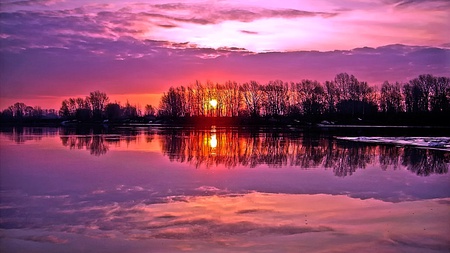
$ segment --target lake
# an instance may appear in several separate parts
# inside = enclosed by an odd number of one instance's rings
[[[278,129],[206,128],[119,127],[112,129],[17,128],[2,129],[0,135],[0,252],[450,252],[450,151],[389,144],[354,142],[336,138],[330,134]]]

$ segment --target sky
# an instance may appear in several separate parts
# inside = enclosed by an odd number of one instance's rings
[[[0,0],[0,109],[19,101],[31,105],[58,109],[63,99],[71,97],[84,97],[92,91],[99,90],[107,93],[112,101],[129,102],[143,106],[150,104],[157,106],[161,95],[171,86],[188,85],[196,80],[218,82],[233,80],[241,83],[255,80],[261,83],[279,79],[289,82],[298,82],[304,79],[312,79],[322,82],[333,79],[336,74],[346,72],[377,87],[386,80],[404,82],[425,73],[440,76],[450,76],[450,2],[446,0],[342,0],[270,1],[258,0],[239,1],[211,0],[149,0],[145,1],[131,0]]]

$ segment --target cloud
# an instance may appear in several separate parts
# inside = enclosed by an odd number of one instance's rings
[[[402,11],[403,9],[420,10],[435,11],[442,12],[449,9],[450,7],[450,2],[446,0],[383,0],[384,3],[389,5],[393,5],[396,10],[398,11]]]
[[[150,17],[162,18],[179,22],[193,23],[203,25],[212,24],[216,24],[228,21],[250,22],[261,19],[276,18],[292,19],[319,16],[325,18],[329,18],[338,15],[338,13],[320,12],[315,12],[293,9],[269,9],[253,7],[252,9],[233,8],[221,6],[218,7],[214,6],[199,4],[196,5],[192,4],[166,4],[164,5],[155,5],[154,7],[164,10],[177,11],[181,10],[188,13],[184,15],[179,15],[172,16],[168,14],[161,14],[153,12],[148,12],[144,14]],[[193,15],[196,18],[192,18]]]
[[[296,9],[270,9],[252,6],[253,7],[245,7],[241,6],[238,8],[225,5],[209,4],[196,4],[171,3],[165,4],[153,5],[152,7],[160,10],[169,11],[174,11],[178,12],[183,11],[190,13],[186,16],[193,14],[200,16],[206,16],[210,23],[215,23],[226,20],[232,20],[244,22],[249,22],[257,19],[268,18],[298,18],[315,16],[330,17],[336,16],[338,13],[305,11]]]
[[[245,30],[241,30],[240,32],[246,34],[255,35],[260,34],[258,32]]]
[[[450,5],[450,3],[446,0],[391,0],[387,2],[393,3],[398,7],[405,7],[423,5],[428,6],[430,5],[437,4],[441,6],[445,6],[449,7]]]
[[[68,97],[81,94],[87,94],[95,88],[109,93],[162,93],[171,85],[187,85],[195,80],[221,82],[232,80],[242,83],[252,79],[263,83],[276,79],[297,82],[303,79],[312,79],[322,82],[332,79],[337,73],[346,72],[353,74],[360,80],[369,82],[370,85],[379,85],[386,80],[391,81],[407,82],[421,74],[428,73],[438,76],[447,76],[450,70],[448,62],[450,55],[450,49],[398,45],[350,50],[319,52],[310,51],[288,52],[254,53],[238,47],[203,48],[191,43],[175,43],[167,41],[139,40],[129,37],[121,37],[115,40],[98,37],[71,35],[58,36],[58,40],[48,41],[47,46],[36,41],[26,41],[19,38],[8,38],[2,40],[2,73],[0,77],[2,97],[16,100],[48,95]]]
[[[58,3],[65,2],[65,0],[29,0],[17,1],[11,0],[13,1],[6,1],[5,3],[1,3],[7,6],[32,6],[37,5],[46,6],[53,5]]]
[[[21,239],[28,241],[38,242],[43,243],[62,244],[64,244],[68,242],[68,240],[66,239],[59,238],[55,236],[51,235],[47,235],[45,236],[30,236],[24,237]]]
[[[364,48],[353,50],[320,52],[296,51],[302,45],[312,45],[333,40],[308,41],[308,34],[303,32],[311,28],[314,36],[318,34],[330,35],[320,28],[307,24],[306,28],[284,33],[285,29],[264,30],[268,26],[283,27],[300,24],[296,19],[317,19],[327,23],[329,18],[339,18],[343,15],[333,11],[311,11],[300,8],[282,7],[278,8],[241,6],[236,4],[180,3],[160,4],[106,4],[88,5],[63,3],[67,8],[52,5],[58,1],[10,1],[6,4],[43,4],[51,7],[3,9],[0,24],[1,83],[0,92],[2,96],[2,107],[14,100],[50,95],[55,97],[86,93],[94,89],[104,90],[109,93],[161,93],[171,85],[185,84],[197,79],[221,82],[229,79],[241,82],[253,79],[263,82],[275,79],[283,79],[287,81],[297,81],[305,78],[323,81],[341,72],[350,72],[359,78],[375,84],[388,80],[403,82],[420,74],[427,73],[442,75],[449,72],[447,50],[434,51],[416,47],[399,46],[395,48]],[[265,53],[262,49],[273,47],[265,41],[270,41],[290,51]],[[420,1],[396,1],[392,4],[419,4]],[[285,42],[286,37],[295,35],[295,42]],[[206,33],[197,33],[196,28],[205,29]],[[248,47],[265,44],[252,49],[262,51],[254,52]],[[332,38],[345,38],[335,33]],[[226,30],[219,30],[229,25]],[[283,45],[291,43],[292,47]]]
[[[160,24],[157,26],[164,28],[169,28],[167,29],[173,28],[180,27],[174,24]]]
[[[167,5],[147,5],[143,8],[139,5],[140,9],[133,5],[117,10],[107,5],[100,8],[96,5],[90,6],[83,6],[70,9],[59,9],[37,10],[4,11],[0,23],[2,27],[2,36],[9,38],[1,44],[6,44],[6,49],[10,48],[9,42],[20,42],[15,48],[21,48],[40,47],[44,46],[51,47],[58,43],[64,45],[64,36],[95,37],[114,39],[125,36],[131,36],[137,39],[143,39],[157,29],[171,29],[179,27],[185,24],[205,25],[218,24],[227,21],[250,22],[261,19],[276,18],[290,19],[316,16],[329,17],[336,15],[336,13],[314,12],[292,9],[275,9],[253,8],[249,10],[242,8],[236,8],[224,6],[213,6],[205,4],[169,4]],[[9,4],[47,4],[56,3],[55,1],[22,1]],[[181,11],[173,13],[173,10]]]

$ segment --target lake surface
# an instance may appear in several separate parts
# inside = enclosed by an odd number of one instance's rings
[[[185,128],[123,128],[104,130],[45,128],[18,128],[2,129],[0,136],[0,252],[450,252],[450,152],[414,147],[355,142],[340,140],[325,134],[315,134],[298,131],[263,130],[255,131],[233,128],[189,129]]]

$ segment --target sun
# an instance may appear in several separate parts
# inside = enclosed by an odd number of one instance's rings
[[[215,108],[216,108],[216,107],[218,103],[216,99],[211,99],[209,102],[212,107]]]

